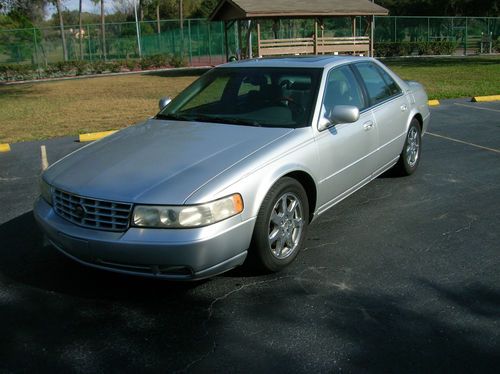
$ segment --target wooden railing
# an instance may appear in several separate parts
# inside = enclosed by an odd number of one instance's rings
[[[258,40],[258,56],[281,55],[313,54],[336,53],[368,54],[370,47],[369,37],[361,36],[359,37],[318,37],[316,40],[314,37],[304,38],[280,39],[272,39]]]

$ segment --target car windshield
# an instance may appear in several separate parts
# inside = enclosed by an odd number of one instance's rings
[[[309,126],[312,120],[312,114],[318,90],[322,69],[314,68],[275,68],[263,67],[253,68],[231,67],[215,68],[203,75],[180,94],[157,115],[157,119],[172,119],[190,121],[212,122],[252,126],[275,127],[288,127],[293,128]]]

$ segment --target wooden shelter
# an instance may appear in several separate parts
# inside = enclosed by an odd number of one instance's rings
[[[246,45],[245,52],[241,53],[243,58],[252,58],[251,37],[251,32],[254,27],[257,35],[257,56],[296,54],[349,53],[373,55],[373,48],[374,16],[387,15],[388,10],[368,0],[225,0],[221,0],[208,19],[212,21],[224,21],[225,31],[226,58],[229,59],[228,44],[228,31],[237,21],[238,31],[238,40],[241,49],[243,45],[242,25],[246,20],[247,32],[245,37]],[[314,31],[310,37],[279,39],[265,39],[261,38],[260,22],[267,19],[279,20],[284,19],[314,19]],[[323,20],[331,17],[350,17],[352,24],[352,36],[344,37],[327,37],[323,36],[322,28]],[[369,36],[356,36],[356,20],[357,16],[368,17]]]

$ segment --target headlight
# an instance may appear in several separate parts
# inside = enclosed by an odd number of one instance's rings
[[[243,211],[243,201],[241,195],[236,194],[214,201],[198,205],[172,206],[157,206],[137,205],[134,209],[132,221],[133,225],[139,227],[164,228],[188,228],[206,226],[223,220],[233,216]]]
[[[42,177],[39,181],[40,193],[42,197],[48,204],[52,205],[52,188],[47,182],[46,183]]]

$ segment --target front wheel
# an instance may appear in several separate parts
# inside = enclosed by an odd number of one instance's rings
[[[264,200],[258,215],[252,239],[252,246],[251,251],[261,268],[268,271],[276,272],[281,270],[294,260],[301,248],[304,240],[308,223],[309,209],[306,192],[301,184],[295,179],[284,177],[277,182],[270,190]]]
[[[403,149],[401,153],[398,161],[394,168],[397,173],[404,176],[410,175],[414,173],[418,166],[420,160],[421,148],[421,133],[420,124],[416,118],[413,118],[410,124],[407,134]]]

